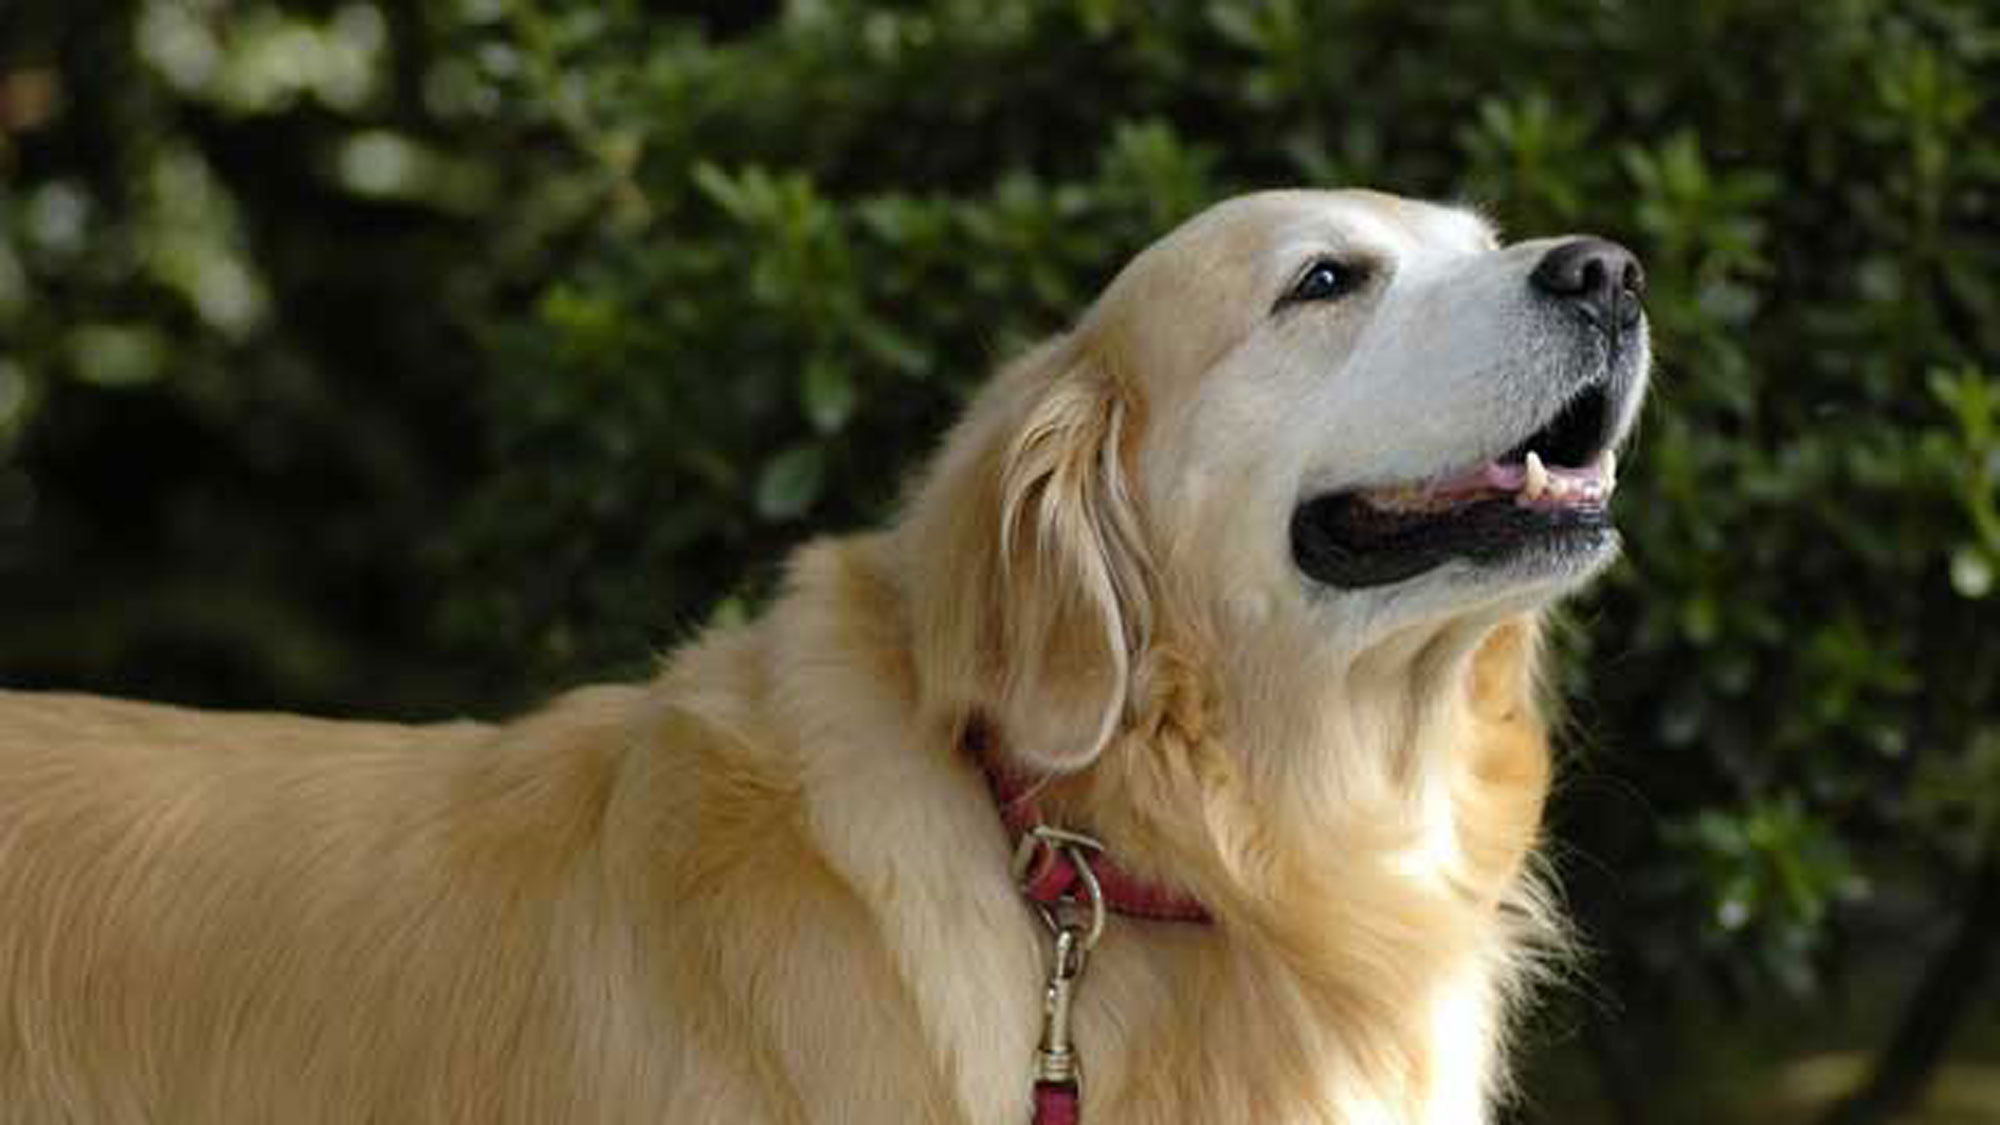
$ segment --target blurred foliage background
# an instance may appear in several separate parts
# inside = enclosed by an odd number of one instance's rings
[[[2000,1121],[2000,390],[2000,10],[1989,0],[1540,0],[1415,4],[1377,0],[808,0],[664,5],[622,0],[7,0],[0,4],[0,682],[346,714],[502,714],[575,679],[633,674],[704,621],[750,613],[787,547],[816,532],[870,524],[997,358],[1064,325],[1128,254],[1204,203],[1249,186],[1363,184],[1480,203],[1514,232],[1594,231],[1625,240],[1648,259],[1660,372],[1621,503],[1630,559],[1584,603],[1566,645],[1575,704],[1553,851],[1592,954],[1527,1035],[1522,1122]]]

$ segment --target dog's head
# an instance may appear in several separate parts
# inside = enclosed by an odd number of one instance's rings
[[[916,638],[926,692],[993,713],[1022,763],[1058,772],[1090,763],[1136,707],[1161,646],[1198,651],[1216,692],[1266,722],[1330,684],[1417,658],[1442,634],[1484,632],[1509,616],[1531,612],[1600,571],[1618,549],[1610,514],[1616,450],[1637,414],[1650,362],[1641,270],[1630,252],[1600,239],[1556,237],[1501,246],[1490,226],[1466,211],[1372,193],[1299,191],[1242,196],[1197,216],[1132,260],[1070,332],[1014,364],[977,400],[906,520],[896,546],[916,575]]]

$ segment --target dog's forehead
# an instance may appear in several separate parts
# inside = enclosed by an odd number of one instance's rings
[[[1366,190],[1259,193],[1223,203],[1211,211],[1215,220],[1198,241],[1235,241],[1266,252],[1281,252],[1303,243],[1337,248],[1351,247],[1389,255],[1478,253],[1497,245],[1496,231],[1484,218],[1470,208],[1435,203]]]
[[[1297,190],[1259,192],[1226,200],[1193,217],[1136,257],[1124,272],[1122,288],[1139,295],[1191,284],[1210,290],[1241,286],[1247,294],[1268,288],[1274,271],[1291,271],[1315,253],[1361,252],[1400,263],[1455,258],[1489,251],[1498,244],[1495,229],[1474,210],[1359,189],[1331,191]]]

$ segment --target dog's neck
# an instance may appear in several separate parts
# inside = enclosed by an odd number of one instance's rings
[[[1120,920],[1110,928],[1079,991],[1075,1030],[1087,1067],[1086,1110],[1116,1121],[1471,1123],[1484,1120],[1507,995],[1519,981],[1541,914],[1521,869],[1535,832],[1548,771],[1541,726],[1525,694],[1532,625],[1503,625],[1426,674],[1447,675],[1442,707],[1395,721],[1325,723],[1326,732],[1375,732],[1384,742],[1314,748],[1317,755],[1377,755],[1383,763],[1422,761],[1425,785],[1365,792],[1349,779],[1308,782],[1310,758],[1254,773],[1250,748],[1238,745],[1197,660],[1161,643],[1141,671],[1147,688],[1114,742],[1091,767],[1051,782],[1040,795],[1050,816],[1099,833],[1135,875],[1185,886],[1215,914],[1214,926]],[[817,690],[788,701],[807,763],[809,816],[817,824],[850,826],[818,840],[831,864],[874,902],[886,944],[969,1121],[1015,1121],[1024,1116],[1029,1057],[1040,1022],[1041,930],[1008,881],[1008,843],[981,773],[951,742],[969,712],[928,709],[906,646],[890,643],[909,620],[881,554],[840,544],[811,554],[793,575],[796,586],[823,588],[773,608],[790,662],[809,664]],[[1427,836],[1441,807],[1450,827],[1450,847],[1439,850]],[[887,730],[911,731],[916,741],[896,748],[869,744]],[[838,685],[827,678],[842,654],[855,658]]]
[[[1147,672],[1148,691],[1117,739],[1091,768],[1048,782],[1040,799],[1052,821],[1096,832],[1135,875],[1187,889],[1211,908],[1220,926],[1194,975],[1220,974],[1233,983],[1145,1018],[1155,1043],[1140,1050],[1197,1053],[1217,1036],[1258,1047],[1226,1054],[1257,1074],[1209,1075],[1191,1062],[1182,1088],[1160,1103],[1181,1110],[1226,1087],[1234,1098],[1249,1090],[1298,1107],[1346,1104],[1341,1120],[1369,1120],[1364,1107],[1393,1104],[1395,1121],[1478,1121],[1498,1079],[1491,1055],[1504,1029],[1506,1004],[1547,935],[1534,884],[1523,875],[1547,785],[1546,741],[1531,701],[1532,622],[1438,632],[1353,674],[1400,687],[1392,692],[1334,677],[1318,703],[1321,746],[1246,746],[1191,661],[1160,658]],[[1139,942],[1162,937],[1156,922],[1126,926]],[[1221,1105],[1181,1119],[1227,1120]]]

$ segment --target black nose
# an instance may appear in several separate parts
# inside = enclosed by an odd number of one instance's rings
[[[1577,302],[1596,323],[1608,330],[1628,328],[1637,322],[1645,289],[1645,274],[1634,253],[1619,244],[1599,238],[1587,237],[1567,241],[1549,251],[1536,266],[1529,278],[1532,287],[1552,296]]]

